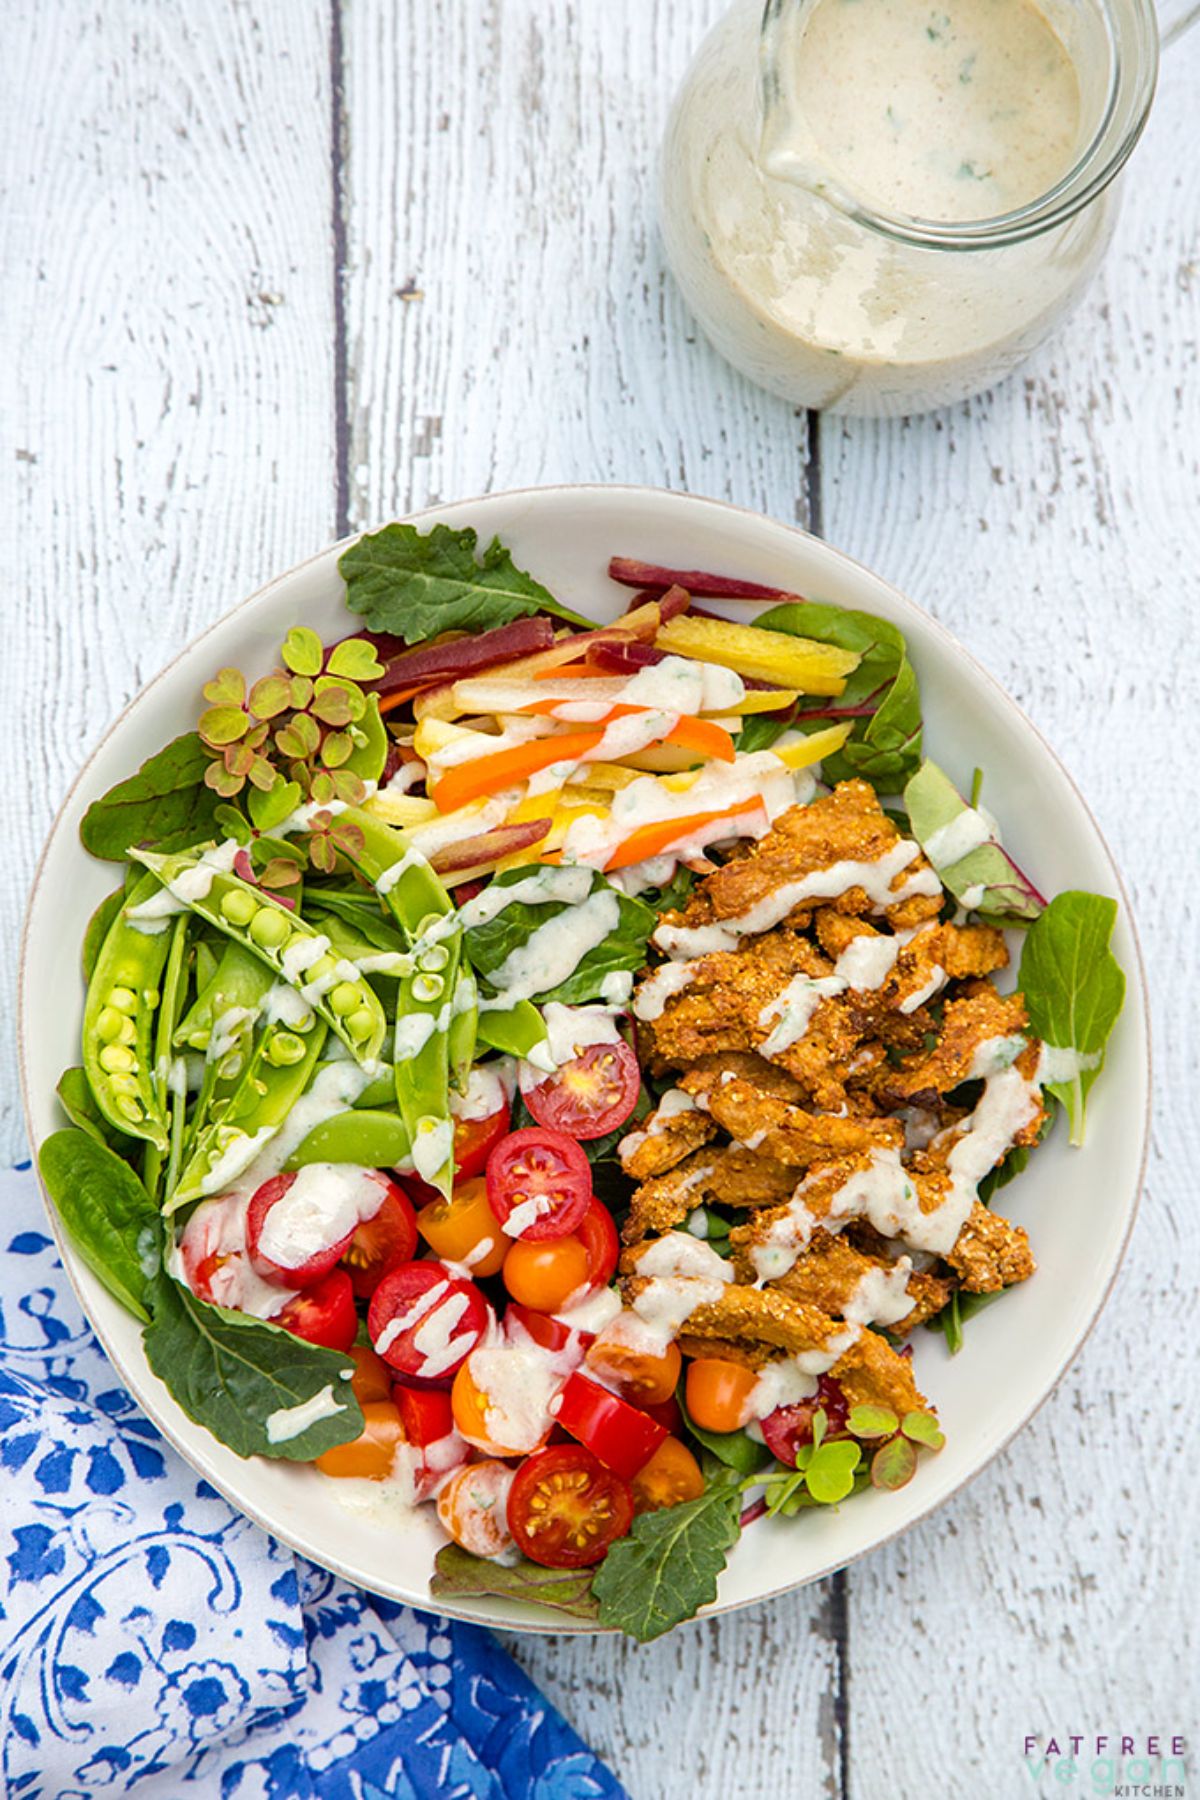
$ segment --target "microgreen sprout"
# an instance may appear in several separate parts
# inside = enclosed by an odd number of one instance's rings
[[[917,1454],[913,1445],[906,1437],[898,1434],[889,1438],[875,1451],[870,1464],[870,1480],[875,1487],[894,1491],[904,1487],[912,1478],[916,1470]]]
[[[890,1408],[870,1405],[859,1405],[852,1409],[847,1420],[848,1430],[857,1438],[864,1439],[890,1437],[900,1428],[900,1419]]]
[[[365,797],[363,781],[345,766],[366,739],[361,726],[368,704],[361,683],[378,679],[384,671],[373,646],[364,639],[348,639],[326,652],[317,634],[304,626],[288,632],[281,649],[282,668],[249,685],[239,669],[226,666],[202,688],[209,705],[199,720],[199,734],[212,759],[205,773],[205,784],[229,800],[249,786],[270,795],[281,779],[295,783],[306,797],[357,804]]]

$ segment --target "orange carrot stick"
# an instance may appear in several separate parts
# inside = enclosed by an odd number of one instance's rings
[[[709,826],[758,813],[764,815],[761,801],[751,800],[720,809],[647,824],[638,828],[616,848],[604,865],[605,873],[627,867],[663,853],[675,845],[693,837]],[[717,831],[709,841],[713,841],[722,834]]]
[[[577,762],[597,746],[603,737],[603,729],[595,728],[531,740],[448,768],[428,790],[440,812],[451,812],[475,799],[495,793],[524,780],[557,762]]]

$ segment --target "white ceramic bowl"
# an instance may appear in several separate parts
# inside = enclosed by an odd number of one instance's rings
[[[1147,1138],[1149,1059],[1145,996],[1138,949],[1120,876],[1087,808],[1061,765],[1013,701],[945,630],[883,580],[802,531],[719,503],[664,491],[617,487],[559,487],[500,494],[429,510],[419,520],[475,527],[484,542],[495,532],[565,603],[601,620],[619,613],[630,597],[604,575],[613,552],[677,566],[713,568],[885,616],[903,628],[922,687],[927,749],[963,787],[976,764],[986,771],[988,804],[1003,823],[1007,843],[1045,893],[1076,886],[1116,895],[1122,903],[1113,946],[1128,976],[1128,998],[1090,1107],[1086,1147],[1071,1151],[1062,1126],[1003,1200],[1003,1210],[1030,1230],[1038,1274],[971,1322],[964,1351],[952,1359],[934,1333],[916,1333],[917,1379],[939,1408],[949,1442],[898,1495],[870,1490],[840,1509],[815,1509],[792,1520],[755,1523],[734,1551],[714,1610],[731,1609],[786,1591],[862,1556],[937,1507],[983,1467],[1046,1399],[1082,1343],[1109,1292],[1134,1216]],[[350,630],[334,546],[271,582],[193,643],[138,696],[95,750],[58,815],[37,873],[22,948],[20,1006],[21,1069],[32,1144],[60,1125],[53,1089],[63,1068],[77,1061],[83,998],[77,951],[89,913],[113,884],[113,870],[83,853],[76,830],[87,805],[173,736],[199,709],[201,683],[222,664],[265,672],[288,626],[303,621],[329,639]],[[302,1466],[239,1458],[187,1418],[146,1364],[137,1323],[119,1307],[75,1254],[51,1213],[63,1260],[89,1318],[126,1385],[169,1440],[230,1501],[294,1549],[356,1583],[399,1600],[429,1605],[427,1583],[440,1532],[425,1512],[399,1533],[346,1512],[327,1483]],[[499,1602],[448,1608],[458,1615],[516,1629],[589,1630],[533,1608]]]

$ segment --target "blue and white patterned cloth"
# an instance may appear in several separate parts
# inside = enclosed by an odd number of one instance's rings
[[[0,1175],[0,1789],[6,1800],[82,1800],[133,1792],[142,1800],[186,1800],[187,1795],[252,1800],[621,1800],[624,1790],[484,1630],[411,1610],[364,1593],[293,1555],[232,1509],[167,1446],[121,1386],[80,1313],[53,1246],[34,1175],[26,1166]]]

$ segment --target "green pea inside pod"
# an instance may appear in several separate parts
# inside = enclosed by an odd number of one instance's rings
[[[137,908],[155,901],[161,887],[154,874],[144,875],[115,916],[94,958],[85,1006],[82,1043],[84,1072],[101,1115],[123,1135],[149,1142],[158,1152],[167,1149],[167,1119],[153,1077],[155,1028],[162,976],[172,939],[167,916],[138,916]]]
[[[369,1067],[377,1060],[387,1028],[386,1014],[376,994],[352,962],[331,954],[330,939],[268,892],[233,874],[227,844],[168,855],[145,851],[131,852],[195,913],[269,967],[328,1023],[360,1064]],[[342,995],[340,1012],[331,1003],[331,990],[353,990]]]

